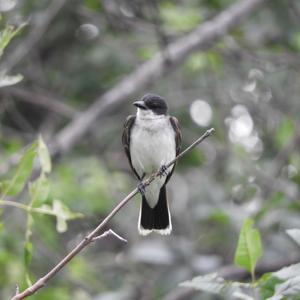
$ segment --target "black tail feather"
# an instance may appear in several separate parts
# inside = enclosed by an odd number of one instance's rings
[[[146,196],[142,196],[142,200],[140,216],[140,226],[144,229],[148,230],[152,230],[153,228],[154,221],[153,216],[153,210],[149,205],[145,197]]]
[[[158,201],[155,207],[153,208],[150,207],[144,195],[142,198],[142,203],[140,215],[140,234],[147,234],[154,230],[162,234],[169,234],[172,228],[171,223],[168,204],[166,194],[166,189],[165,185],[161,188]]]
[[[154,221],[153,228],[158,230],[165,229],[169,226],[169,211],[167,201],[166,193],[166,189],[165,185],[160,189],[159,199],[156,205],[153,209],[153,217]]]

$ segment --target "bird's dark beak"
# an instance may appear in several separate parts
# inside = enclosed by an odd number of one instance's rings
[[[146,105],[145,105],[144,101],[136,101],[132,104],[139,108],[145,110],[147,109]]]

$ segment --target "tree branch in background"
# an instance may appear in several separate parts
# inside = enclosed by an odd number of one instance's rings
[[[181,38],[170,44],[165,50],[158,53],[151,59],[140,66],[111,89],[98,98],[90,107],[57,134],[54,141],[51,146],[51,153],[56,154],[69,151],[82,137],[91,127],[97,119],[127,101],[136,94],[145,89],[154,83],[170,69],[179,66],[191,53],[207,47],[221,38],[231,29],[237,25],[260,5],[267,0],[241,0],[234,4],[211,20],[202,24],[189,34]],[[168,61],[167,65],[164,61],[167,53]]]
[[[13,96],[16,101],[20,101],[32,104],[53,112],[64,117],[71,119],[79,115],[75,108],[69,106],[62,101],[58,100],[51,96],[46,95],[41,93],[37,93],[36,91],[31,91],[18,87],[10,87],[5,89],[5,93],[8,93]]]
[[[26,290],[15,295],[11,300],[20,300],[25,298],[33,294],[37,291],[45,286],[48,281],[52,278],[63,268],[77,255],[86,247],[92,242],[96,240],[101,239],[107,235],[111,234],[123,241],[125,240],[111,230],[109,230],[100,235],[98,234],[104,227],[114,216],[118,212],[138,193],[138,188],[136,188],[130,193],[122,200],[117,205],[95,229],[89,234],[68,254],[51,270],[44,276],[39,279],[31,286],[26,289]],[[208,130],[192,144],[183,151],[173,160],[166,164],[166,169],[175,164],[175,162],[192,149],[194,148],[214,132],[213,128]],[[144,180],[143,183],[146,187],[152,183],[157,177],[161,176],[160,170],[157,170],[157,172],[153,173],[150,177]]]

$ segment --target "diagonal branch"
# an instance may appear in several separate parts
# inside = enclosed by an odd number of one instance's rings
[[[157,53],[154,57],[141,65],[128,75],[120,82],[101,96],[85,111],[57,134],[54,142],[51,146],[53,154],[69,151],[82,137],[88,131],[98,118],[103,116],[131,98],[139,92],[153,84],[169,70],[178,66],[192,53],[201,49],[207,48],[219,39],[223,37],[227,32],[239,24],[242,20],[253,12],[261,4],[267,0],[240,0],[222,12],[214,18],[202,24],[190,33],[172,43],[162,51]]]
[[[25,290],[15,295],[11,300],[20,300],[30,296],[40,289],[44,287],[49,280],[51,279],[63,268],[77,255],[86,247],[92,242],[98,239],[100,239],[109,234],[117,235],[113,232],[108,231],[100,235],[98,234],[104,227],[114,216],[118,212],[138,193],[138,188],[136,188],[115,206],[115,207],[97,227],[89,234],[51,270],[47,274],[36,281],[33,285],[29,287]],[[175,159],[166,164],[167,169],[174,164],[180,158],[192,149],[196,147],[200,143],[214,132],[213,128],[208,130],[192,144],[178,155]],[[157,177],[161,176],[160,170],[157,170],[157,172],[153,173],[150,177],[144,180],[143,183],[146,187],[150,185]],[[120,239],[124,241],[123,237],[117,236]]]

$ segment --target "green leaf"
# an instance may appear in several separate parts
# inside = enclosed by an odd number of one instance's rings
[[[13,25],[9,25],[4,28],[0,33],[0,49],[4,49],[6,47],[13,37],[14,37],[28,24],[26,23],[22,23],[17,27]]]
[[[1,31],[0,32],[0,58],[4,50],[14,36],[15,36],[22,30],[25,25],[26,27],[26,23],[24,23],[17,27],[13,26],[6,26],[6,28]]]
[[[65,205],[59,200],[55,199],[53,202],[52,207],[48,205],[45,204],[39,207],[34,207],[37,209],[41,209],[40,213],[42,213],[55,216],[56,218],[56,228],[58,232],[62,233],[66,231],[67,229],[67,221],[70,220],[83,217],[83,214],[75,212],[73,212]]]
[[[14,177],[10,180],[3,181],[0,185],[0,190],[2,195],[2,199],[5,195],[14,196],[21,192],[29,177],[32,171],[34,159],[36,155],[37,145],[36,141],[28,148],[22,156],[16,171]]]
[[[38,142],[38,152],[41,165],[42,171],[46,173],[50,173],[51,171],[51,158],[47,147],[42,138],[42,136],[40,136]]]
[[[39,177],[33,182],[29,183],[29,192],[31,199],[31,204],[33,207],[36,203],[40,204],[44,202],[48,199],[49,191],[50,189],[49,182],[44,173],[41,173],[40,177]]]
[[[272,273],[266,273],[258,280],[259,291],[262,299],[267,299],[273,295],[274,295],[275,290],[275,286],[279,283],[281,283],[281,281],[277,278],[275,276],[274,278]]]
[[[258,260],[262,255],[263,251],[260,234],[258,230],[252,228],[253,223],[254,223],[252,219],[246,219],[241,230],[236,251],[235,256],[235,263],[236,265],[244,268],[249,271],[254,278],[254,272],[256,264]]]
[[[80,213],[77,213],[73,212],[59,200],[55,199],[53,202],[53,213],[56,215],[57,221],[56,227],[57,231],[61,233],[66,231],[67,229],[67,222],[65,221],[69,220],[84,216]]]

